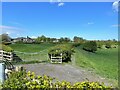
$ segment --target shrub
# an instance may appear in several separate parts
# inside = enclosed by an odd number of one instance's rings
[[[97,51],[97,45],[95,41],[88,41],[84,43],[83,46],[83,50],[90,51],[88,52],[93,52]]]
[[[73,47],[77,47],[81,45],[80,43],[73,43],[72,45]]]
[[[99,82],[91,82],[87,81],[83,82],[78,82],[74,84],[69,83],[71,82],[63,81],[53,81],[53,78],[50,77],[45,75],[42,76],[38,75],[40,76],[36,76],[34,72],[31,73],[29,70],[27,73],[25,71],[21,71],[17,72],[13,71],[15,72],[12,72],[8,79],[2,84],[2,88],[5,89],[18,89],[16,90],[20,89],[20,90],[24,89],[28,90],[26,89],[38,89],[42,90],[40,89],[44,90],[52,88],[58,89],[60,88],[64,90],[71,88],[72,89],[80,88],[84,90],[94,90],[94,89],[96,90],[98,87],[100,90],[104,90],[107,89],[112,90],[112,87],[110,86],[105,86],[104,83],[100,84]]]
[[[106,43],[105,47],[109,49],[110,47],[111,49],[111,43],[110,42],[106,42]]]
[[[101,49],[103,45],[101,42],[97,42],[97,48],[100,48]]]
[[[57,45],[49,49],[48,54],[50,59],[51,59],[51,55],[57,57],[58,55],[59,57],[62,52],[62,60],[67,61],[71,60],[71,56],[74,51],[71,45],[63,44],[59,45]]]

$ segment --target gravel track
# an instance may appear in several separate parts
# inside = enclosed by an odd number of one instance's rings
[[[42,63],[38,63],[34,64],[25,64],[20,66],[24,66],[22,67],[26,68],[27,71],[30,71],[35,72],[36,75],[45,75],[43,74],[50,76],[59,80],[60,81],[64,80],[68,81],[72,83],[85,81],[86,80],[93,81],[97,81],[101,83],[104,82],[106,86],[107,85],[112,85],[108,80],[99,76],[94,73],[83,68],[79,68],[72,65],[66,64],[58,64]]]

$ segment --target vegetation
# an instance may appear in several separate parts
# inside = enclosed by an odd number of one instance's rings
[[[109,49],[110,47],[111,49],[111,43],[110,42],[106,42],[105,47]]]
[[[11,37],[8,36],[8,34],[3,34],[1,35],[0,36],[0,40],[4,42],[10,42],[11,41]]]
[[[74,36],[73,40],[76,44],[77,43],[83,44],[85,41],[86,40],[81,37]]]
[[[83,50],[90,51],[88,52],[93,52],[97,51],[97,45],[95,41],[88,41],[84,43],[83,46]]]
[[[14,50],[12,48],[6,45],[2,44],[0,44],[0,49],[1,49],[7,52],[12,52]]]
[[[43,43],[39,44],[14,44],[8,45],[16,51],[25,52],[33,53],[36,52],[40,52],[41,51],[49,48],[56,45],[57,44],[46,43]]]
[[[106,49],[97,49],[99,50],[95,53],[87,52],[81,49],[81,47],[77,47],[75,50],[76,54],[75,52],[75,59],[76,65],[81,67],[85,67],[89,69],[91,68],[91,69],[100,75],[107,78],[117,80],[118,78],[118,48]]]
[[[13,71],[15,72],[12,72],[8,79],[3,83],[2,88],[5,89],[9,89],[7,88],[12,89],[40,89],[45,90],[51,88],[59,89],[59,88],[63,89],[72,88],[70,89],[74,88],[72,89],[76,88],[80,88],[84,90],[91,89],[97,89],[95,88],[103,89],[107,89],[112,90],[112,87],[110,86],[106,86],[102,83],[101,85],[99,82],[88,82],[90,81],[82,82],[78,82],[72,85],[70,82],[65,81],[59,82],[61,81],[54,81],[53,83],[53,78],[50,77],[45,75],[43,76],[39,76],[41,75],[37,76],[35,75],[33,71],[32,74],[29,70],[27,73],[25,71],[21,71],[17,72]]]
[[[74,51],[71,45],[65,44],[60,44],[62,45],[57,45],[49,49],[48,54],[50,59],[51,59],[51,55],[56,57],[61,55],[59,54],[62,54],[62,60],[65,61],[70,61],[71,60],[71,56]]]

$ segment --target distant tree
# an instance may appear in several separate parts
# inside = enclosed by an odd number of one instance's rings
[[[81,45],[84,41],[85,40],[81,37],[74,36],[73,41],[76,43],[81,43]]]
[[[106,42],[105,47],[109,49],[110,47],[111,49],[111,44],[112,46],[111,42]]]
[[[88,52],[93,52],[97,51],[97,43],[94,41],[88,41],[84,43],[83,46],[83,50],[90,51]]]
[[[61,43],[65,40],[64,39],[62,36],[59,40],[60,44]]]
[[[100,48],[101,49],[103,45],[104,44],[100,41],[97,41],[97,48]]]
[[[70,42],[71,41],[70,38],[66,37],[64,38],[64,42]]]
[[[11,37],[9,36],[7,35],[9,34],[4,34],[0,35],[0,37],[3,42],[10,42],[11,41]]]

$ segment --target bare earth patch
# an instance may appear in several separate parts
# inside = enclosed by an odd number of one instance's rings
[[[44,63],[40,63],[38,64],[30,64],[20,65],[23,66],[25,68],[26,68],[27,71],[30,71],[35,72],[36,75],[45,75],[43,74],[50,76],[59,80],[60,81],[64,80],[68,81],[72,83],[85,81],[89,80],[90,81],[97,81],[101,83],[104,82],[106,86],[107,85],[112,85],[109,81],[104,78],[101,77],[97,75],[92,72],[86,70],[82,68],[78,68],[74,66],[67,64],[54,64]]]

